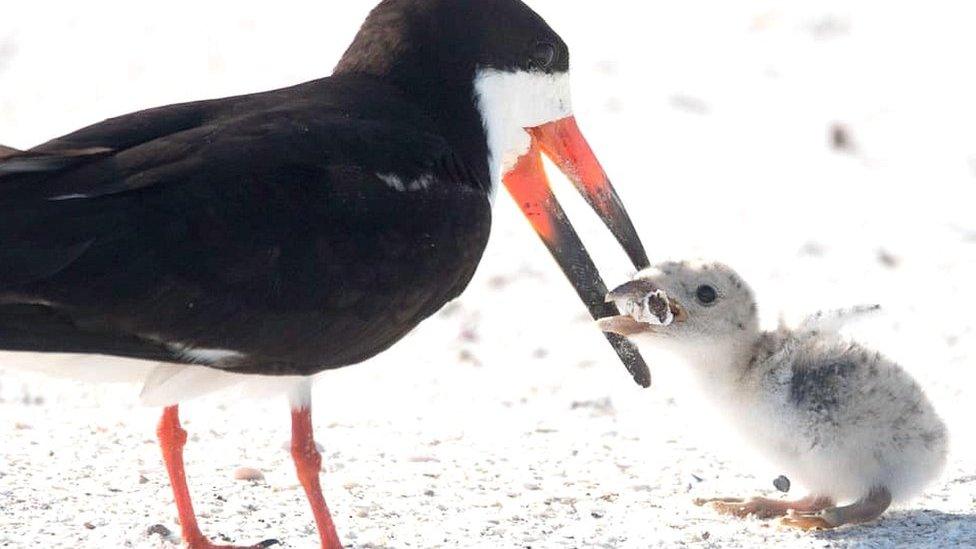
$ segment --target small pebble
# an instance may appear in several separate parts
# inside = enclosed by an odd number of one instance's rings
[[[889,269],[895,269],[899,267],[901,263],[901,261],[899,257],[885,249],[878,249],[878,260],[881,265]]]
[[[158,535],[164,538],[169,538],[173,533],[165,526],[161,524],[156,524],[148,528],[147,535],[151,536],[154,535]]]
[[[233,477],[235,480],[248,481],[257,481],[264,480],[264,475],[260,470],[249,467],[239,467],[233,471]]]
[[[775,488],[779,491],[784,493],[788,493],[791,488],[791,484],[790,480],[786,477],[782,475],[775,479],[773,483]]]
[[[836,151],[845,152],[852,152],[854,148],[853,141],[849,129],[844,125],[840,123],[834,123],[829,130],[829,139],[831,147]]]

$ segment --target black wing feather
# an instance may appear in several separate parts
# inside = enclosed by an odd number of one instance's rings
[[[38,328],[28,345],[0,336],[0,348],[57,352],[95,352],[157,359],[163,342],[239,351],[250,357],[235,369],[267,372],[270,363],[282,374],[306,373],[356,363],[384,350],[465,288],[489,239],[490,208],[482,178],[470,172],[422,114],[398,99],[396,90],[351,77],[325,80],[265,94],[162,108],[113,119],[45,144],[29,153],[57,157],[59,150],[112,149],[109,153],[31,173],[0,173],[0,327],[16,323]],[[427,176],[434,180],[428,192],[398,193],[378,175],[393,173],[405,179]],[[8,308],[26,303],[36,307],[28,312]]]

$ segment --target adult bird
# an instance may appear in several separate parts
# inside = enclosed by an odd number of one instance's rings
[[[214,547],[197,527],[183,468],[182,452],[186,437],[178,416],[178,403],[228,384],[274,376],[286,380],[292,409],[292,455],[319,529],[322,548],[341,546],[319,486],[320,459],[312,435],[308,376],[361,362],[387,349],[464,290],[474,274],[490,235],[492,193],[504,183],[596,317],[615,314],[598,273],[548,186],[540,155],[544,151],[569,177],[605,221],[638,268],[648,265],[645,253],[624,208],[578,128],[570,105],[568,47],[545,21],[519,0],[384,0],[372,11],[331,77],[263,93],[160,107],[110,119],[25,151],[0,149],[0,346],[1,350],[122,356],[145,360],[143,400],[165,407],[157,431],[179,513],[183,538],[192,549]],[[650,383],[642,358],[619,337],[611,340],[639,383]]]

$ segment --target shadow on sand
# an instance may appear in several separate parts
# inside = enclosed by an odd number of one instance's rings
[[[976,547],[976,514],[955,514],[932,510],[896,510],[885,514],[877,523],[817,533],[819,539],[859,547]]]

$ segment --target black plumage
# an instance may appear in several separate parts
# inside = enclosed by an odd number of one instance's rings
[[[487,242],[491,220],[487,175],[468,169],[426,116],[395,89],[367,75],[343,75],[266,93],[152,109],[112,119],[6,159],[7,172],[0,175],[0,349],[97,353],[182,362],[191,360],[172,346],[229,350],[245,355],[221,366],[234,371],[302,375],[359,362],[383,351],[464,289],[472,276]],[[394,174],[405,181],[425,177],[432,179],[424,192],[399,192],[377,174]]]

